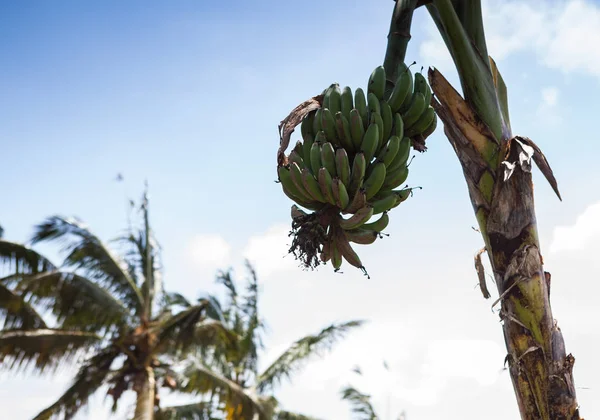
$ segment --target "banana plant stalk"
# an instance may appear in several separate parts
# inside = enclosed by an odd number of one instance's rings
[[[410,38],[410,22],[414,8],[425,5],[434,21],[453,59],[459,75],[464,98],[453,88],[439,71],[430,68],[429,79],[434,95],[431,103],[444,125],[444,132],[454,149],[463,170],[470,197],[492,268],[499,295],[497,302],[507,350],[506,357],[521,416],[525,420],[580,420],[572,370],[575,358],[567,354],[562,334],[552,314],[550,303],[550,274],[544,271],[537,230],[531,170],[533,160],[549,182],[560,199],[558,187],[549,165],[540,149],[527,137],[513,136],[509,118],[506,86],[494,62],[487,52],[480,0],[460,1],[450,0],[417,1],[397,0],[391,25],[385,62],[386,71],[392,74],[405,55],[406,44],[398,41],[398,33],[407,43]],[[484,296],[488,298],[480,252],[476,257],[476,266]]]

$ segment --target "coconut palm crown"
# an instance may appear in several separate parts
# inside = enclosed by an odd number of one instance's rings
[[[170,367],[172,361],[184,356],[190,349],[218,344],[225,349],[236,344],[235,336],[219,321],[218,306],[210,299],[201,299],[177,311],[173,310],[174,295],[163,292],[161,286],[160,248],[155,240],[149,223],[147,190],[140,206],[141,226],[129,229],[113,243],[121,252],[115,253],[78,219],[53,216],[36,226],[30,246],[42,243],[59,244],[64,257],[62,265],[58,266],[28,246],[0,239],[0,319],[4,324],[0,336],[0,368],[20,371],[27,368],[44,373],[52,373],[59,367],[77,361],[78,371],[68,389],[51,405],[40,412],[34,420],[57,418],[71,419],[87,403],[91,395],[104,386],[113,400],[113,411],[124,391],[132,390],[137,394],[134,419],[152,420],[159,401],[157,393],[160,386],[176,387],[175,376]]]

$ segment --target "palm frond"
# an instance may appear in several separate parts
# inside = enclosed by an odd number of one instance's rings
[[[175,292],[169,292],[164,294],[163,298],[165,306],[181,306],[186,308],[190,308],[191,304],[187,298],[180,294]]]
[[[66,420],[72,418],[87,402],[89,398],[104,382],[109,374],[112,363],[120,354],[118,350],[113,347],[109,347],[101,351],[89,359],[79,370],[72,384],[55,403],[45,409],[36,416],[33,420],[47,420],[61,417]]]
[[[246,317],[246,323],[240,343],[240,350],[243,356],[243,362],[245,370],[248,370],[257,376],[258,351],[263,348],[263,343],[259,332],[264,325],[259,317],[258,306],[258,279],[255,271],[248,261],[246,261],[246,266],[251,276],[247,289],[247,293],[244,297],[244,302],[242,309]]]
[[[225,410],[229,419],[244,420],[254,420],[256,415],[262,420],[269,420],[268,413],[266,413],[263,404],[257,397],[234,382],[220,375],[207,366],[200,362],[196,362],[186,368],[185,375],[188,379],[187,384],[181,388],[182,392],[197,394],[205,394],[212,392],[216,394],[221,402],[225,405]]]
[[[0,263],[13,273],[20,274],[26,274],[43,272],[44,271],[56,269],[54,265],[45,257],[28,247],[21,244],[0,239]]]
[[[110,292],[115,293],[132,309],[139,313],[143,307],[143,296],[131,276],[125,264],[109,250],[101,240],[91,233],[87,226],[77,219],[53,216],[37,226],[32,239],[33,244],[45,241],[59,241],[65,243],[65,250],[68,254],[65,259],[64,264],[79,270],[83,270],[86,276],[106,288]]]
[[[162,408],[155,413],[155,420],[218,420],[222,419],[222,413],[216,413],[212,403],[210,402],[199,402],[196,403],[174,406]]]
[[[226,348],[231,348],[235,346],[237,342],[237,336],[225,327],[221,322],[207,319],[205,315],[207,308],[211,306],[210,301],[201,301],[200,303],[178,313],[168,318],[154,327],[157,338],[156,353],[160,353],[166,351],[170,353],[175,352],[184,352],[193,347],[201,347],[217,345]]]
[[[342,399],[348,401],[352,407],[352,411],[355,415],[355,420],[377,420],[378,418],[370,401],[370,396],[360,392],[352,386],[347,386],[341,390]]]
[[[216,282],[223,285],[226,288],[228,297],[229,299],[223,312],[224,316],[231,324],[232,320],[231,317],[237,314],[237,310],[239,309],[238,302],[238,294],[237,289],[230,270],[226,271],[220,271],[217,275]]]
[[[88,350],[101,339],[95,334],[87,332],[52,329],[36,329],[34,330],[8,330],[0,331],[0,362],[10,369],[21,368],[33,363],[36,369],[42,372],[56,367],[63,362],[68,362],[83,350]]]
[[[128,314],[128,310],[122,302],[102,287],[90,280],[77,274],[54,271],[50,271],[35,275],[25,277],[18,286],[28,301],[45,309],[50,309],[63,328],[77,327],[81,331],[96,331],[116,325],[125,325]]]
[[[349,331],[362,325],[364,321],[357,320],[339,324],[333,324],[324,329],[317,334],[304,337],[297,341],[288,349],[263,372],[258,379],[257,386],[258,391],[262,393],[269,389],[271,389],[285,378],[289,378],[291,374],[300,369],[305,361],[313,355],[320,355],[325,351],[330,350],[335,343],[346,335]]]
[[[4,319],[4,329],[20,329],[24,330],[35,329],[43,329],[47,328],[46,324],[42,318],[38,313],[21,295],[16,293],[0,281],[0,319]]]

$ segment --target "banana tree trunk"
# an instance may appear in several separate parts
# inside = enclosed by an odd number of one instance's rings
[[[136,387],[137,396],[134,416],[133,420],[153,420],[155,397],[155,377],[153,369],[151,367],[147,367],[145,373],[141,375],[140,380]]]
[[[498,145],[492,133],[438,71],[430,69],[429,78],[436,97],[432,103],[444,125],[444,132],[452,145],[462,166],[471,200],[492,266],[499,294],[500,316],[503,321],[503,331],[508,354],[506,358],[522,418],[528,420],[580,420],[572,372],[574,357],[566,354],[562,333],[552,315],[550,303],[550,274],[545,272],[538,237],[534,205],[530,158],[534,160],[555,184],[539,148],[530,139],[511,136],[509,131]],[[481,154],[485,149],[494,151],[505,163],[492,170]]]
[[[384,65],[392,73],[404,57],[406,43],[409,39],[412,14],[415,9],[425,4],[456,64],[465,98],[458,93],[437,70],[429,70],[429,81],[435,96],[431,102],[444,125],[444,131],[454,150],[462,167],[471,200],[491,264],[499,294],[500,316],[503,322],[503,332],[508,353],[506,357],[522,420],[580,420],[572,372],[575,357],[567,354],[562,334],[552,314],[550,303],[550,274],[544,271],[537,230],[531,170],[533,160],[559,196],[556,180],[541,150],[529,138],[513,136],[510,125],[506,87],[495,64],[487,54],[480,0],[458,2],[451,0],[396,0]],[[478,254],[476,265],[484,295],[488,297],[481,261]]]

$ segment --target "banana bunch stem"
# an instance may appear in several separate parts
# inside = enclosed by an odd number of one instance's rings
[[[404,62],[407,47],[411,38],[410,31],[413,13],[417,5],[417,0],[396,0],[388,37],[388,41],[383,66],[385,68],[387,77],[386,92],[390,92],[398,76],[398,65]]]
[[[542,152],[530,139],[511,135],[506,87],[494,61],[487,54],[480,1],[431,0],[427,2],[417,1],[417,6],[425,4],[453,58],[461,81],[464,99],[437,70],[429,69],[429,82],[435,95],[431,103],[444,125],[444,131],[457,155],[467,182],[469,194],[492,267],[499,294],[498,300],[507,350],[507,360],[521,416],[525,420],[580,420],[572,371],[575,357],[566,354],[563,336],[554,319],[550,305],[550,274],[544,271],[538,236],[533,196],[531,167],[518,159],[525,152],[537,165],[560,198],[553,174]],[[402,29],[402,39],[410,40],[410,23],[414,2],[397,0],[393,15],[385,66],[391,73],[404,59],[400,37],[391,33],[401,21],[407,23]]]

